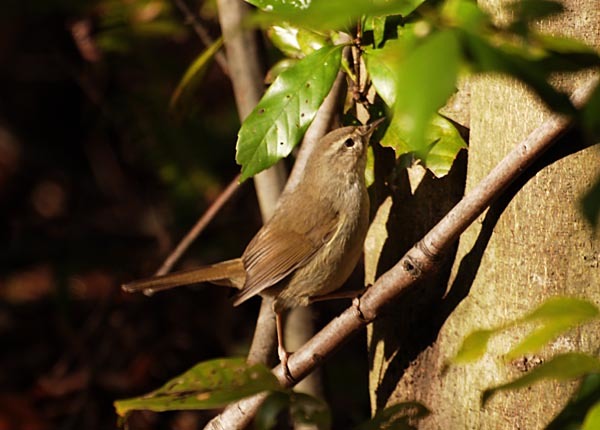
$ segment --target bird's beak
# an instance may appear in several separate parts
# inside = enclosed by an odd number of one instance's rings
[[[359,131],[362,136],[370,137],[371,135],[380,124],[385,121],[385,117],[382,117],[371,123],[366,125],[362,126],[359,127]]]

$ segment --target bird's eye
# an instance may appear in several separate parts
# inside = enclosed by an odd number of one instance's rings
[[[345,147],[349,148],[353,147],[355,143],[354,140],[349,138],[350,139],[345,140],[344,144],[345,146]]]

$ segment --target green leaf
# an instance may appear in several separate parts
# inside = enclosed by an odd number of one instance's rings
[[[455,26],[471,32],[484,32],[490,26],[491,22],[488,14],[485,13],[477,4],[476,0],[448,0],[443,3],[442,8],[440,13],[443,19],[449,23],[453,23]]]
[[[272,84],[279,75],[284,71],[289,69],[295,65],[299,61],[297,59],[289,58],[285,58],[275,63],[271,68],[270,68],[265,77],[265,83]]]
[[[185,96],[192,94],[199,86],[203,79],[210,64],[215,55],[223,45],[223,39],[221,37],[209,47],[189,66],[172,95],[170,102],[170,109],[173,110],[179,105],[184,102]]]
[[[284,23],[279,23],[281,24],[270,27],[267,32],[268,36],[276,47],[287,56],[293,58],[302,58],[306,55],[322,48],[327,43],[327,37],[320,33]]]
[[[269,395],[259,410],[255,420],[255,428],[258,430],[268,430],[273,428],[277,422],[278,417],[284,409],[289,409],[290,416],[295,424],[301,424],[315,426],[320,430],[328,430],[331,426],[331,414],[328,405],[321,400],[306,394],[289,391],[273,393]]]
[[[253,0],[248,1],[262,10],[253,17],[253,21],[258,24],[273,24],[284,21],[307,28],[325,30],[335,30],[354,25],[362,15],[375,16],[399,15],[406,16],[416,9],[425,0],[398,0],[394,1],[382,0],[354,0],[350,2],[343,0],[318,0],[306,1],[298,0],[292,1],[278,0],[274,2],[267,0]]]
[[[486,351],[488,342],[491,336],[499,330],[478,330],[469,334],[464,340],[458,352],[451,361],[453,364],[462,364],[475,361],[481,358]]]
[[[444,105],[455,90],[461,56],[458,39],[453,30],[444,30],[431,35],[420,45],[411,52],[406,59],[397,66],[397,92],[393,122],[407,134],[406,142],[412,151],[416,153],[419,158],[423,156],[428,144],[425,139],[425,132],[434,115],[440,107]]]
[[[582,426],[582,430],[596,430],[600,429],[600,400],[591,408],[586,417]]]
[[[288,392],[272,392],[265,400],[258,410],[254,420],[254,426],[255,430],[270,430],[274,428],[277,423],[279,415],[285,410],[289,408],[290,400]]]
[[[518,323],[528,323],[533,322],[541,325],[531,333],[516,346],[507,353],[507,359],[512,360],[519,356],[537,351],[564,332],[572,328],[598,317],[599,311],[592,303],[581,299],[566,297],[555,297],[549,299],[532,312],[516,322]]]
[[[600,402],[600,373],[593,373],[584,377],[577,391],[572,397],[564,408],[552,421],[546,428],[546,430],[580,429],[584,420],[593,407]]]
[[[370,16],[365,18],[363,26],[363,33],[369,31],[373,31],[373,46],[378,47],[384,40],[386,20],[386,16]]]
[[[411,424],[414,423],[430,414],[429,408],[418,402],[403,402],[385,408],[376,412],[372,419],[359,425],[355,430],[376,430],[385,429],[392,430],[415,429]]]
[[[117,412],[121,417],[130,411],[142,409],[156,411],[162,411],[192,409],[210,409],[224,406],[233,401],[264,391],[274,391],[282,389],[276,378],[267,367],[261,364],[249,366],[243,358],[232,358],[228,359],[216,359],[200,363],[181,375],[173,379],[160,388],[143,396],[125,400],[115,401],[115,407]]]
[[[484,406],[494,394],[500,391],[513,390],[527,387],[535,383],[543,380],[550,379],[561,381],[569,380],[583,376],[590,373],[596,373],[600,372],[600,360],[592,356],[580,353],[565,353],[554,357],[550,360],[533,369],[521,377],[511,382],[489,389],[485,390],[482,396],[482,405]]]
[[[242,167],[242,181],[269,167],[282,158],[288,155],[301,139],[331,87],[339,70],[343,46],[327,46],[303,58],[294,66],[281,73],[267,91],[256,107],[243,123],[238,135],[236,160]]]
[[[323,401],[312,396],[302,393],[292,392],[290,396],[290,411],[293,421],[297,424],[312,425],[316,426],[319,430],[329,430],[331,427],[331,414],[328,405]]]

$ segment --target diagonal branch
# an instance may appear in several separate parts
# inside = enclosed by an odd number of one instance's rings
[[[335,351],[339,346],[377,317],[386,305],[402,296],[405,291],[436,271],[441,257],[454,243],[466,228],[515,180],[537,159],[555,143],[556,139],[572,126],[573,121],[563,116],[553,115],[519,144],[420,241],[412,248],[389,270],[380,277],[354,304],[333,320],[297,351],[289,357],[288,367],[295,380],[288,379],[281,365],[274,368],[273,372],[283,386],[290,387],[310,373]],[[252,419],[265,398],[264,393],[243,400],[230,406],[206,426],[204,430],[242,430]],[[598,82],[597,77],[592,79],[573,93],[572,99],[574,106],[581,107],[593,91]]]

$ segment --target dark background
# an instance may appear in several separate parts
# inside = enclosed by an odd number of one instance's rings
[[[112,404],[113,400],[147,393],[203,359],[246,354],[259,301],[233,309],[226,289],[210,286],[182,288],[148,298],[123,293],[118,286],[123,282],[152,274],[190,227],[239,170],[234,161],[235,141],[239,124],[229,81],[216,64],[210,68],[201,87],[177,113],[169,110],[169,98],[187,67],[204,47],[169,0],[22,1],[4,0],[0,6],[0,429],[114,429],[117,419]],[[177,266],[190,267],[238,256],[261,224],[251,180],[231,200]],[[333,409],[335,428],[346,428],[368,417],[366,353],[362,336],[335,357],[323,374],[327,400]],[[215,412],[134,413],[128,420],[130,428],[197,429]],[[189,3],[214,38],[219,36],[213,4]],[[317,327],[341,309],[343,304],[317,305]]]

